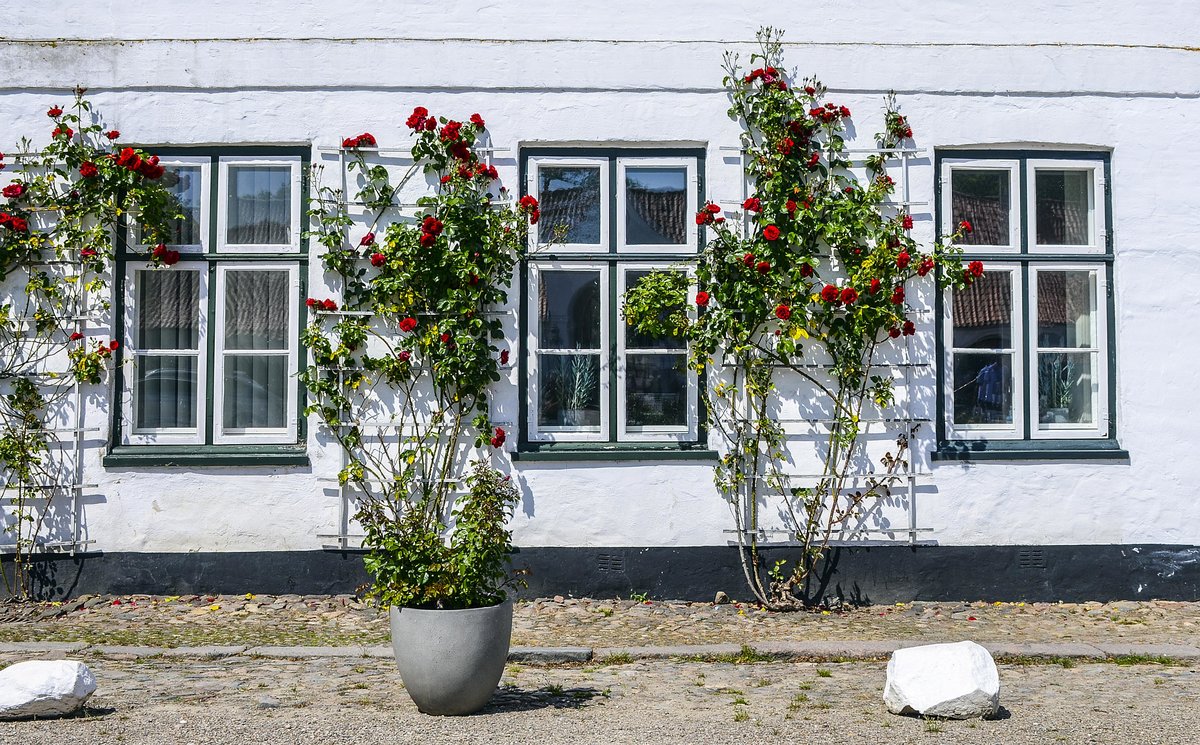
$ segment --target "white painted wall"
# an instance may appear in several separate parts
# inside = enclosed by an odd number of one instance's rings
[[[1111,148],[1116,261],[1119,442],[1132,454],[1128,464],[1041,462],[936,465],[932,489],[919,495],[918,518],[942,544],[1200,542],[1200,503],[1191,492],[1200,472],[1192,450],[1200,395],[1191,373],[1197,359],[1190,331],[1200,327],[1200,229],[1195,218],[1200,126],[1200,57],[1193,35],[1200,13],[1192,1],[1094,4],[1017,1],[989,6],[945,0],[858,3],[745,12],[730,4],[703,6],[687,2],[574,4],[462,2],[385,4],[347,9],[308,0],[194,3],[175,0],[151,4],[112,2],[32,3],[9,16],[0,43],[0,143],[47,129],[44,111],[52,103],[67,103],[72,86],[83,83],[109,125],[146,144],[285,143],[335,144],[342,136],[371,130],[385,146],[405,143],[403,120],[415,104],[462,116],[481,111],[498,146],[556,143],[702,144],[708,147],[707,180],[711,199],[738,197],[740,168],[716,148],[737,143],[719,81],[722,50],[751,51],[754,29],[767,22],[788,30],[790,65],[823,78],[836,100],[849,106],[863,139],[880,128],[882,93],[894,88],[923,148],[987,144]],[[85,500],[87,536],[105,551],[301,550],[318,548],[336,521],[338,452],[313,433],[309,443],[312,468],[103,469],[101,438],[88,450],[88,479],[100,487]],[[725,543],[729,510],[712,489],[709,467],[689,463],[515,464],[527,496],[514,523],[520,545],[709,545]],[[932,200],[934,169],[928,162],[913,169],[914,200]],[[515,420],[516,371],[498,389],[497,414]],[[518,162],[513,156],[499,161],[503,180],[516,187]],[[917,237],[932,239],[932,216],[917,212]],[[88,425],[107,425],[107,414],[99,407],[88,411]],[[925,323],[916,343],[932,344],[932,328]]]

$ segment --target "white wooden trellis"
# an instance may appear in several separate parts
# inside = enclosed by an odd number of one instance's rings
[[[910,441],[908,465],[903,474],[907,489],[907,527],[890,529],[856,527],[848,532],[852,535],[906,535],[909,545],[917,545],[920,533],[932,532],[933,528],[921,527],[918,522],[916,501],[918,482],[932,480],[932,472],[914,470],[912,453],[916,452]],[[846,155],[885,155],[885,162],[900,161],[899,189],[902,199],[883,202],[884,206],[896,207],[910,213],[913,206],[929,206],[928,201],[915,201],[911,197],[910,163],[913,157],[927,155],[926,148],[848,148],[840,152]],[[903,370],[905,393],[902,416],[860,421],[864,424],[883,423],[903,425],[905,433],[910,433],[914,425],[930,423],[928,419],[915,417],[912,412],[912,370],[929,369],[933,364],[928,361],[913,362],[912,339],[905,337],[903,344],[903,360],[899,363],[881,363],[878,367],[899,368]],[[744,498],[743,526],[747,526],[744,537],[755,536],[760,544],[795,545],[793,530],[781,528],[764,528],[752,524],[755,513]],[[749,216],[743,205],[750,195],[750,180],[742,177],[742,196],[730,210],[741,214],[743,228],[749,230]],[[739,146],[721,146],[718,150],[739,153],[741,173],[746,173],[746,148]],[[820,479],[821,474],[784,474],[785,480]],[[812,419],[783,420],[779,423],[828,424],[826,420]],[[906,315],[932,315],[933,310],[906,307]],[[878,474],[867,472],[848,475],[851,481],[863,480]],[[831,545],[861,545],[862,541],[846,540],[832,540]],[[822,369],[830,366],[818,364],[804,364],[801,368]],[[725,206],[734,203],[729,199],[716,199],[716,203]],[[737,535],[737,530],[725,530],[725,534]]]

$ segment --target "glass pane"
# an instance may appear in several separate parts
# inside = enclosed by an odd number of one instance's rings
[[[682,336],[658,336],[640,333],[626,323],[626,349],[686,349],[686,342]],[[646,270],[631,270],[626,272],[626,288],[633,288],[645,277],[651,273]],[[660,318],[665,318],[675,308],[660,310]]]
[[[225,348],[243,350],[288,350],[289,303],[289,273],[285,271],[228,271],[225,276]]]
[[[538,354],[538,424],[545,427],[598,428],[600,423],[600,355],[548,355]]]
[[[1038,347],[1051,347],[1087,348],[1095,346],[1093,319],[1095,304],[1095,274],[1087,271],[1037,271],[1037,319]]]
[[[538,170],[539,177],[538,194],[543,237],[553,235],[558,226],[563,226],[566,232],[563,242],[570,244],[601,244],[601,190],[599,166],[541,166]]]
[[[135,309],[138,347],[143,350],[164,349],[197,349],[199,340],[199,272],[194,270],[173,269],[154,271],[138,271],[136,278],[136,294]]]
[[[951,170],[952,194],[952,218],[954,227],[964,220],[971,222],[973,230],[964,236],[962,243],[968,245],[1008,246],[1011,242],[1010,223],[1011,202],[1010,185],[1010,171],[997,169],[956,169]]]
[[[180,211],[185,217],[172,222],[168,244],[173,245],[199,245],[201,241],[201,226],[200,222],[202,191],[203,187],[202,170],[199,166],[168,166],[162,178],[162,182],[177,199]]]
[[[1040,424],[1089,424],[1095,421],[1093,386],[1092,353],[1038,353],[1038,388]]]
[[[1089,245],[1092,219],[1092,210],[1090,205],[1092,172],[1076,170],[1055,170],[1037,169],[1035,181],[1036,215],[1037,234],[1035,242],[1039,245]]]
[[[198,384],[197,373],[197,357],[153,355],[138,358],[136,365],[135,398],[134,402],[136,425],[138,430],[167,428],[196,429],[196,417]]]
[[[224,355],[224,429],[260,428],[284,428],[286,424],[286,398],[294,391],[288,383],[287,372],[287,358],[283,355]]]
[[[687,197],[687,170],[683,167],[627,167],[625,171],[626,243],[633,245],[641,244],[660,245],[683,245],[686,241]]]
[[[539,346],[543,349],[601,349],[601,288],[599,271],[545,271],[540,274],[538,289]]]
[[[967,289],[953,291],[953,347],[963,349],[1012,349],[1012,272],[990,271],[978,279]]]
[[[1012,377],[1012,360],[1010,354],[996,353],[992,354],[954,353],[953,387],[954,423],[959,424],[1009,424],[1013,422]]]
[[[687,371],[685,355],[650,355],[628,354],[626,358],[626,408],[627,426],[631,428],[649,426],[674,426],[683,427],[687,425]]]
[[[227,242],[234,245],[291,244],[292,167],[287,166],[230,166],[228,170]]]

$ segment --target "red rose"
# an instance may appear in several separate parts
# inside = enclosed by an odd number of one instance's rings
[[[473,113],[470,118],[469,121],[477,127],[481,129],[485,128],[485,120],[477,113]]]
[[[757,198],[752,197],[745,200],[742,205],[744,209],[750,212],[761,212],[761,201]]]
[[[449,343],[451,338],[450,333],[442,333],[439,338],[442,343]]]
[[[876,278],[872,278],[870,282],[868,291],[872,294],[874,294],[878,292],[881,286],[880,280]]]
[[[971,261],[968,266],[968,273],[975,278],[982,277],[984,270],[983,263],[980,261]]]
[[[785,208],[788,213],[793,216],[797,210],[798,207],[795,201],[792,200],[788,200],[785,205]]]
[[[910,336],[915,334],[915,327],[914,323],[910,320],[906,320],[903,325],[903,334],[906,336]]]
[[[398,357],[400,360],[405,362],[409,361],[411,357],[411,353],[407,350],[403,350],[399,352]]]
[[[437,240],[437,236],[435,234],[427,233],[422,233],[419,240],[421,246],[425,247],[429,247],[435,244]]]
[[[811,86],[806,86],[804,89],[805,93],[809,95],[815,95],[816,91],[815,87]]]
[[[105,133],[105,137],[111,140],[115,140],[119,138],[121,134],[119,130],[113,130],[109,131]]]
[[[781,320],[788,320],[791,315],[791,310],[789,306],[781,303],[782,304],[777,305],[774,311],[776,317]]]
[[[75,332],[70,335],[70,341],[76,341],[80,340],[84,338],[83,333]]]
[[[709,213],[705,210],[700,210],[695,216],[695,222],[698,226],[702,226],[706,224],[710,221],[711,217],[711,213]]]
[[[767,261],[761,261],[756,264],[756,270],[761,274],[765,274],[769,272],[771,267],[770,263]]]
[[[338,310],[338,306],[336,302],[331,299],[326,298],[321,304],[322,310],[327,311],[334,311]]]
[[[776,241],[780,236],[780,229],[774,225],[768,225],[763,230],[763,237],[769,241]]]
[[[110,350],[116,350],[121,346],[117,340],[111,340],[109,346]]]
[[[710,300],[710,296],[708,292],[704,291],[699,291],[696,295],[695,301],[698,307],[706,307]]]
[[[422,231],[436,236],[441,233],[444,227],[443,222],[432,216],[428,216],[423,219],[421,226]]]
[[[781,154],[788,155],[792,150],[794,146],[794,141],[790,138],[785,137],[777,144],[776,148]]]
[[[846,118],[851,117],[851,113],[849,109],[844,106],[840,106],[838,110],[841,117]]]
[[[507,349],[505,349],[500,352],[499,359],[501,365],[507,365],[509,361],[510,355],[510,351]]]
[[[386,262],[386,256],[381,253],[378,252],[371,254],[370,259],[371,264],[376,267],[383,266]]]
[[[12,199],[18,198],[25,192],[25,187],[20,183],[14,182],[0,190],[4,197]]]
[[[98,170],[95,164],[89,161],[85,161],[80,165],[79,170],[81,177],[86,178],[91,178],[98,175]]]
[[[831,284],[825,286],[822,290],[820,294],[822,300],[827,303],[837,303],[840,294],[837,287]]]
[[[849,305],[855,302],[858,298],[858,293],[853,287],[845,287],[840,294],[840,299],[843,304]]]
[[[898,305],[903,304],[905,299],[905,293],[903,287],[896,287],[891,298],[891,303]]]
[[[28,228],[28,224],[25,219],[17,217],[12,217],[9,226],[14,232],[26,232]]]
[[[320,301],[316,300],[315,298],[310,297],[305,300],[305,305],[310,309],[315,307],[319,305]]]
[[[97,255],[97,253],[95,250],[88,248],[90,249],[82,249],[80,252],[80,257],[83,259],[91,258]]]
[[[359,246],[369,246],[374,244],[376,237],[374,232],[367,232],[360,241]]]
[[[903,229],[908,230],[913,229],[913,217],[909,214],[905,214],[902,219],[902,225]]]
[[[47,116],[52,118],[56,118],[62,115],[63,109],[57,106],[54,106],[47,111]]]
[[[424,126],[429,113],[425,107],[421,106],[416,106],[407,120],[405,125],[410,128],[416,130]]]
[[[809,168],[815,168],[819,161],[820,156],[818,152],[813,152],[807,164]]]
[[[400,330],[406,333],[412,332],[417,326],[417,322],[415,318],[407,317],[400,321],[399,326]]]
[[[918,267],[917,272],[919,276],[925,276],[934,268],[935,264],[934,259],[930,257],[925,257]]]
[[[69,139],[73,136],[74,132],[72,128],[64,126],[57,126],[52,132],[52,137],[56,138],[60,136],[64,136]]]
[[[894,338],[898,338],[901,334],[900,328],[893,327],[888,330],[889,337]]]
[[[526,211],[536,209],[538,208],[538,200],[530,195],[525,195],[520,198],[518,204],[521,209]]]
[[[907,251],[902,251],[897,255],[896,262],[898,268],[903,269],[909,266],[911,258]]]
[[[714,214],[718,214],[722,212],[722,208],[718,205],[714,203],[708,203],[705,208],[709,213]]]
[[[529,216],[529,220],[530,224],[536,225],[540,218],[540,211],[537,209],[535,209],[530,212]]]
[[[436,129],[437,123],[436,119],[434,117],[430,117],[424,122],[423,126],[426,131],[432,131]]]
[[[453,144],[450,148],[451,155],[456,159],[462,161],[467,161],[471,159],[471,148],[466,142],[458,141]],[[464,174],[460,168],[460,175],[469,175],[469,173]]]
[[[814,274],[814,269],[811,264],[805,263],[800,266],[800,276],[806,278],[812,277]]]
[[[176,250],[169,250],[163,255],[162,261],[166,266],[171,266],[177,263],[180,259],[180,253]]]
[[[450,121],[440,129],[439,136],[442,141],[447,142],[457,141],[460,136],[461,122],[454,121]]]
[[[964,220],[959,223],[959,229],[965,233],[969,234],[974,231],[972,225],[968,220]]]

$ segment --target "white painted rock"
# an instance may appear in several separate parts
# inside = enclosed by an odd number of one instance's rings
[[[999,678],[996,666],[989,652],[983,647],[970,640],[956,643],[936,644],[901,649],[894,652],[888,664],[884,698],[889,711],[898,714],[914,714],[957,719],[995,716],[999,707]]]
[[[72,713],[81,708],[96,690],[96,680],[89,668],[81,662],[64,660],[47,660],[16,663],[0,671],[0,719],[59,716]]]

